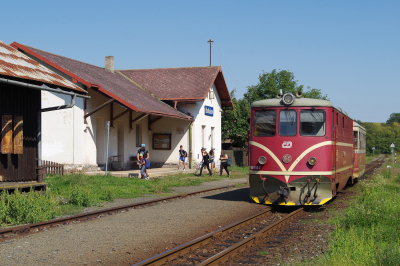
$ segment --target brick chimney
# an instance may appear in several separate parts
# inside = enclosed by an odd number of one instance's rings
[[[114,73],[114,57],[112,56],[106,56],[105,59],[105,69],[110,72],[113,73]]]

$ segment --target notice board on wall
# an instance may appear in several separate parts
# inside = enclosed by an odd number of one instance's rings
[[[156,150],[171,150],[171,134],[153,134],[153,149]]]

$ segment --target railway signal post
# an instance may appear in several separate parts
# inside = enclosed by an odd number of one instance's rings
[[[375,147],[372,147],[373,152],[373,156],[375,156]]]

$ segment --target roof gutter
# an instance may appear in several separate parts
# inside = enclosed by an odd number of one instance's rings
[[[56,89],[50,88],[45,85],[40,86],[13,80],[8,79],[0,78],[0,83],[10,84],[14,85],[28,88],[32,89],[48,91],[50,92],[68,95],[75,98],[76,97],[88,99],[90,99],[90,96],[82,95],[71,92],[69,92],[62,90],[59,88]]]

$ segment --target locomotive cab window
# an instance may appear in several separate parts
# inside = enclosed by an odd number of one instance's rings
[[[326,115],[325,111],[321,110],[302,110],[300,113],[300,134],[303,136],[325,136],[326,130]]]
[[[297,112],[293,110],[282,110],[284,111],[280,111],[279,120],[279,135],[284,136],[295,136],[297,132]]]
[[[253,128],[253,135],[256,136],[275,136],[276,132],[276,111],[274,110],[264,110],[262,111],[256,111],[255,110],[253,119],[254,123]]]

